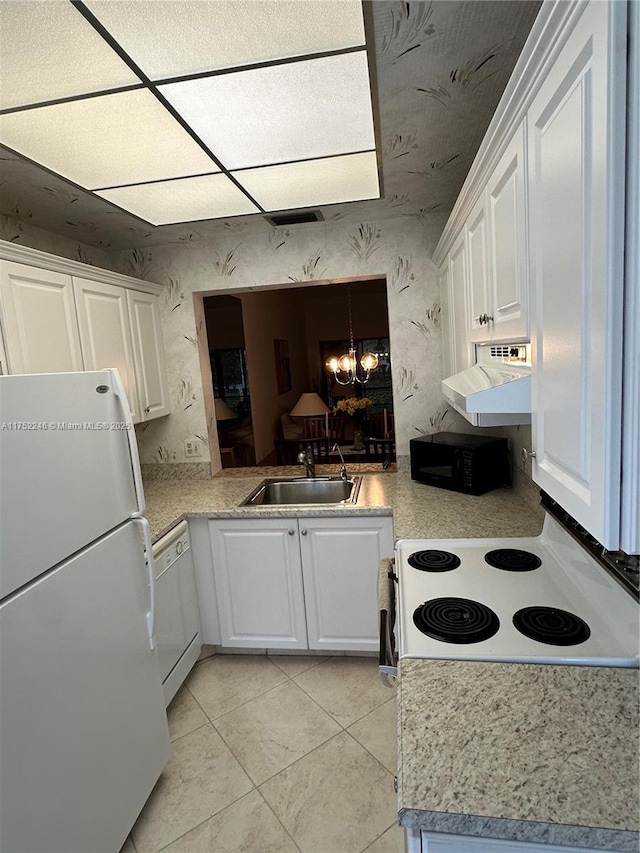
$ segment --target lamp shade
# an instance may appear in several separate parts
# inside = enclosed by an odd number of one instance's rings
[[[222,398],[214,398],[216,421],[233,419],[237,417],[235,413]]]
[[[310,392],[308,393],[303,393],[290,413],[290,417],[305,417],[323,415],[330,411],[328,407],[316,392]]]

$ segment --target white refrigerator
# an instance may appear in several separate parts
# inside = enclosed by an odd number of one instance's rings
[[[154,642],[153,565],[136,442],[126,399],[116,370],[94,372],[0,377],[0,850],[9,853],[115,853],[120,849],[169,757],[169,741],[161,682]]]

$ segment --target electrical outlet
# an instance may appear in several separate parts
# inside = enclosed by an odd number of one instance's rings
[[[195,457],[202,457],[201,443],[199,439],[189,439],[184,441],[185,447],[185,455],[192,458]]]

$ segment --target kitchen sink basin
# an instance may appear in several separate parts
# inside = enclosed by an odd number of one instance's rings
[[[274,478],[266,479],[239,505],[244,506],[277,505],[330,504],[352,504],[356,502],[361,482],[361,476],[355,476],[345,480],[339,477],[320,477],[311,478]]]

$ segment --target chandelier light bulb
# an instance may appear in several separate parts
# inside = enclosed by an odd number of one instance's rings
[[[363,369],[367,371],[367,372],[376,369],[378,366],[378,358],[375,354],[371,352],[366,352],[362,357],[360,363]]]
[[[348,372],[355,370],[355,359],[351,353],[341,356],[338,363],[339,369]]]
[[[376,369],[379,363],[378,356],[372,352],[365,352],[359,362],[356,359],[356,352],[354,344],[351,304],[351,295],[350,284],[347,288],[347,299],[349,330],[349,338],[350,346],[349,351],[338,358],[330,358],[326,363],[327,369],[334,374],[335,381],[340,385],[352,385],[356,382],[363,385],[369,380],[371,371]],[[361,375],[358,375],[358,363],[362,371]]]

